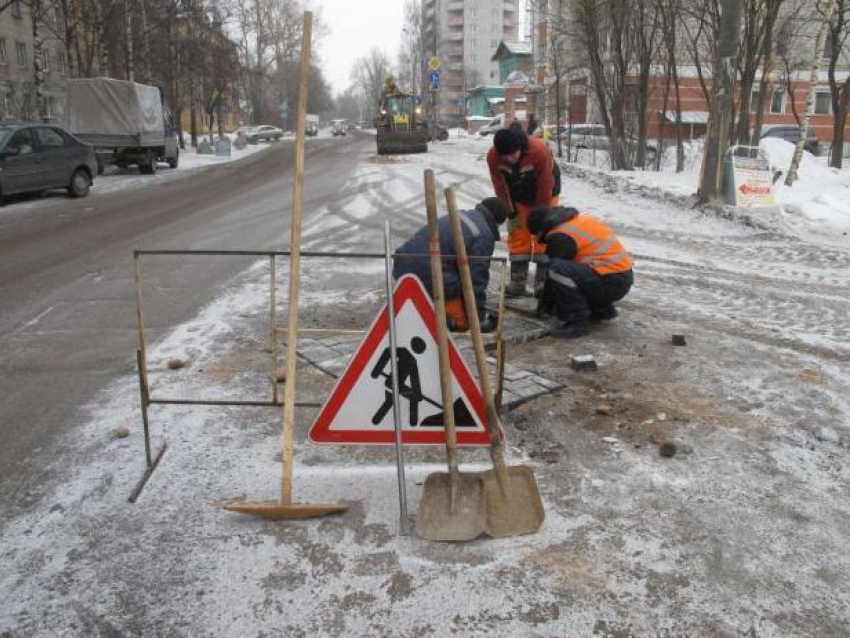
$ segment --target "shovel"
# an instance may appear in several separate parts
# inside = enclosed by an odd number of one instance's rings
[[[448,473],[433,473],[427,477],[419,505],[417,519],[417,530],[422,539],[438,541],[459,541],[475,539],[485,531],[487,516],[483,480],[476,474],[460,474],[458,466],[456,442],[455,417],[452,393],[442,271],[436,204],[436,194],[433,170],[425,170],[425,190],[429,232],[429,248],[432,286],[434,294],[441,389],[443,406]]]
[[[286,382],[283,412],[282,451],[282,471],[280,499],[270,501],[246,501],[223,504],[222,509],[273,520],[312,518],[345,511],[350,506],[345,503],[330,503],[308,504],[292,502],[293,446],[296,384],[298,287],[300,278],[300,252],[304,173],[304,142],[311,35],[312,31],[312,12],[304,12],[300,70],[300,80],[296,130],[295,181],[293,193],[288,318],[286,347]]]
[[[457,261],[460,273],[465,305],[467,311],[479,378],[491,437],[490,454],[494,469],[480,474],[484,484],[487,513],[486,532],[493,537],[508,537],[533,533],[538,530],[545,516],[539,490],[532,469],[526,465],[506,467],[501,439],[501,423],[495,407],[481,334],[480,323],[454,189],[450,187],[445,191]]]

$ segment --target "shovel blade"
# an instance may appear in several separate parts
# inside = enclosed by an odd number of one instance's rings
[[[506,495],[502,492],[495,469],[479,473],[484,484],[487,514],[486,525],[486,533],[495,538],[510,537],[535,533],[540,527],[545,517],[543,506],[535,476],[531,468],[527,466],[511,466],[505,468],[505,479]]]
[[[434,541],[464,541],[473,539],[485,532],[487,516],[483,482],[480,477],[474,474],[459,474],[454,512],[451,507],[452,495],[452,487],[449,473],[433,473],[427,477],[419,504],[417,519],[417,532],[421,538]]]
[[[343,503],[321,504],[308,504],[294,503],[284,504],[278,501],[245,501],[222,504],[221,507],[225,510],[259,517],[272,520],[303,519],[319,517],[342,512],[349,508],[349,504]]]

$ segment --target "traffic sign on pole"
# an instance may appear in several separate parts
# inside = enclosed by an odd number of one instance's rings
[[[440,82],[441,75],[439,71],[433,70],[429,72],[429,83],[432,85],[438,85]]]
[[[438,71],[441,66],[441,62],[437,56],[432,56],[428,61],[428,67],[433,71]]]

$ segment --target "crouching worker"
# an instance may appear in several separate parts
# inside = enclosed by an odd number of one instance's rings
[[[493,197],[482,200],[473,210],[461,211],[460,216],[464,241],[468,255],[470,271],[482,332],[492,332],[496,325],[496,318],[487,315],[485,307],[487,289],[490,276],[490,258],[493,254],[496,242],[499,238],[499,225],[504,223],[508,213],[506,204],[498,198]],[[429,233],[427,224],[396,250],[393,273],[396,280],[406,274],[418,276],[433,299],[433,288],[431,278],[430,261],[428,257],[408,258],[398,258],[405,255],[429,255]],[[445,311],[449,328],[454,331],[466,331],[470,326],[463,298],[461,279],[456,259],[442,260],[442,273],[444,285]],[[449,216],[443,216],[438,222],[441,255],[455,257],[455,252]],[[477,257],[485,257],[489,259],[473,259]]]
[[[537,208],[529,215],[528,230],[546,245],[549,258],[549,270],[539,311],[548,314],[553,314],[564,323],[550,332],[551,336],[558,338],[578,338],[588,333],[590,323],[614,319],[618,314],[613,304],[628,293],[633,283],[633,260],[609,227],[599,220],[572,208]]]

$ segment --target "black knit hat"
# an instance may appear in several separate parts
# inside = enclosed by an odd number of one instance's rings
[[[522,139],[521,134],[509,129],[501,129],[494,134],[493,144],[496,150],[499,155],[509,155],[522,148]]]
[[[485,208],[492,216],[497,225],[504,223],[507,217],[508,212],[508,208],[504,201],[497,197],[489,197],[480,202],[479,206]]]
[[[529,232],[533,235],[535,235],[544,230],[545,221],[550,211],[550,208],[543,206],[539,206],[530,213],[527,222],[527,227]]]

